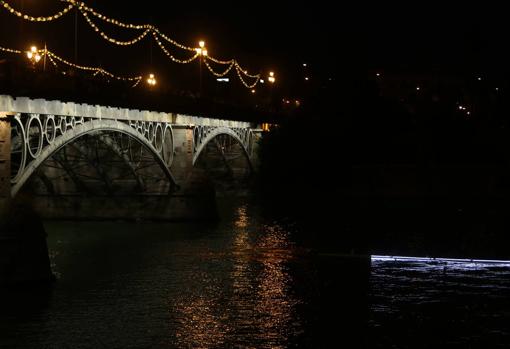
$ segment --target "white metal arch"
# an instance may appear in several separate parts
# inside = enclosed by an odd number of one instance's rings
[[[85,135],[100,131],[110,131],[123,133],[133,138],[149,149],[167,177],[171,181],[172,185],[176,185],[175,179],[167,166],[165,161],[160,155],[157,150],[149,140],[144,137],[140,132],[125,123],[115,120],[96,119],[80,124],[71,129],[66,130],[64,134],[55,138],[52,143],[43,148],[35,159],[28,164],[24,169],[23,173],[16,180],[11,188],[11,196],[14,197],[42,163],[52,155],[66,145],[74,141],[78,138]]]
[[[238,134],[233,129],[226,127],[213,127],[202,130],[197,130],[200,135],[198,144],[194,145],[195,150],[193,156],[193,166],[198,159],[200,155],[203,150],[211,140],[220,135],[228,135],[233,138],[239,143],[248,162],[251,170],[253,168],[252,165],[250,156],[247,147],[246,142],[242,140]]]

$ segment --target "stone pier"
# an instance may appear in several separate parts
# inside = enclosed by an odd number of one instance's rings
[[[9,209],[11,193],[10,180],[10,153],[11,149],[10,142],[10,128],[11,123],[10,119],[12,115],[0,112],[0,237],[3,236],[1,232],[5,231],[5,225]]]
[[[10,167],[11,139],[11,121],[12,115],[7,113],[0,113],[0,285],[33,282],[47,282],[55,279],[51,271],[46,240],[46,235],[42,222],[30,205],[21,198],[17,204],[11,198],[11,186],[10,181],[11,171]]]

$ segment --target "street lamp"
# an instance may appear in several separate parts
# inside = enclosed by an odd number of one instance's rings
[[[151,86],[155,86],[157,82],[156,78],[155,80],[155,75],[151,73],[150,75],[149,73],[149,78],[147,79],[147,83]]]
[[[26,52],[26,55],[29,60],[30,60],[32,68],[35,72],[35,65],[41,60],[41,56],[36,46],[32,46],[30,50]]]
[[[199,83],[199,97],[202,97],[202,62],[205,56],[206,58],[208,54],[208,52],[205,46],[205,41],[201,40],[199,42],[199,48],[195,49],[199,56]]]
[[[275,99],[273,88],[270,86],[274,85],[275,81],[276,81],[275,74],[273,71],[270,71],[268,76],[267,78],[267,82],[269,83],[268,90],[269,88],[269,92],[268,99],[269,107],[272,111],[275,105],[274,97]]]
[[[275,76],[274,72],[270,71],[272,72],[269,72],[269,76],[267,80],[271,83],[275,83],[276,80],[274,74]]]
[[[39,62],[41,58],[41,57],[39,54],[36,46],[32,46],[30,50],[26,52],[27,58],[34,64]]]

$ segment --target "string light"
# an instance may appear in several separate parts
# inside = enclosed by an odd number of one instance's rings
[[[11,53],[18,54],[22,53],[21,52],[20,50],[13,49],[2,47],[0,45],[0,51]]]
[[[129,77],[124,77],[115,75],[107,71],[102,68],[97,67],[93,67],[78,65],[74,63],[68,61],[58,56],[50,51],[47,52],[48,57],[52,58],[68,66],[78,69],[86,71],[94,71],[95,75],[100,74],[104,75],[111,78],[118,80],[123,81],[135,82],[135,87],[139,83],[143,76]]]
[[[206,58],[218,64],[224,64],[222,65],[232,64],[236,61],[233,59],[227,61],[223,61],[210,56],[209,56]]]
[[[255,78],[259,79],[260,78],[260,74],[252,75],[248,74],[247,70],[241,68],[241,67],[237,62],[237,60],[235,63],[236,67],[240,69],[244,74],[245,75],[250,78]]]
[[[153,32],[153,36],[158,45],[167,56],[173,61],[177,63],[184,64],[190,63],[196,59],[200,56],[200,52],[196,52],[195,55],[190,58],[186,60],[181,60],[176,58],[170,53],[159,39],[159,38],[155,32]]]
[[[70,11],[74,6],[75,5],[71,4],[66,8],[59,12],[54,15],[46,17],[35,17],[24,14],[16,10],[12,7],[5,1],[4,0],[0,0],[0,5],[4,7],[6,10],[15,15],[28,21],[37,22],[43,22],[52,21],[57,19],[61,17]]]
[[[147,28],[144,32],[133,39],[132,40],[124,41],[120,41],[113,38],[109,36],[98,28],[96,24],[91,20],[86,11],[85,11],[81,8],[79,8],[82,14],[88,23],[95,31],[99,33],[102,38],[114,44],[122,46],[126,46],[135,44],[144,38],[146,35],[152,31],[151,27]]]
[[[187,46],[181,44],[174,40],[170,38],[166,35],[164,33],[160,32],[158,28],[153,27],[153,33],[158,34],[158,36],[177,47],[185,50],[194,52],[195,50],[194,48]]]
[[[50,51],[46,49],[38,49],[33,45],[30,50],[25,53],[28,58],[37,62],[44,56],[48,57],[51,63],[58,69],[58,65],[56,61],[63,64],[73,68],[81,70],[86,71],[94,72],[94,77],[98,74],[104,75],[104,76],[121,81],[134,82],[133,87],[137,86],[142,79],[142,76],[128,77],[119,76],[114,74],[99,67],[94,67],[78,65],[74,63],[70,62]],[[0,51],[17,54],[22,54],[23,52],[19,50],[4,47],[0,46]]]
[[[228,67],[222,72],[219,73],[213,70],[213,69],[208,62],[209,56],[205,57],[207,58],[204,62],[206,66],[211,73],[217,77],[222,77],[228,74],[230,71],[234,66],[234,62],[232,59],[232,61]]]
[[[225,61],[210,57],[205,47],[205,41],[199,41],[200,52],[195,48],[181,44],[167,36],[157,28],[149,24],[135,24],[125,23],[101,14],[91,7],[87,6],[84,2],[73,0],[61,0],[70,4],[66,8],[52,16],[44,17],[35,17],[24,14],[14,9],[4,0],[0,0],[0,5],[7,11],[25,20],[32,21],[42,22],[55,20],[63,16],[70,11],[73,7],[77,8],[94,31],[98,33],[104,39],[115,45],[124,46],[133,45],[145,38],[150,32],[164,53],[174,62],[182,64],[187,64],[197,59],[200,55],[218,64],[229,65],[223,72],[217,72],[204,60],[209,71],[217,77],[221,77],[229,73],[235,65],[237,74],[242,83],[248,88],[252,88],[259,82],[260,74],[254,75],[248,74],[247,70],[241,68],[239,64],[233,59]],[[101,30],[94,21],[90,18],[90,14],[108,23],[124,28],[142,30],[144,31],[131,40],[123,41],[113,38]],[[197,52],[191,58],[182,60],[175,57],[168,51],[161,41],[161,39],[170,43],[178,48],[192,52]],[[256,79],[254,83],[250,84],[245,81],[245,77]]]
[[[159,31],[159,29],[149,24],[143,24],[139,25],[127,23],[124,23],[115,19],[106,16],[96,11],[93,8],[86,6],[83,2],[79,4],[83,10],[108,23],[124,28],[135,29],[141,30],[142,29],[150,29],[152,32],[157,34],[165,40],[178,47],[182,49],[190,51],[194,51],[194,48],[183,45],[172,39],[167,36]],[[76,6],[77,2],[73,0],[65,0]]]
[[[254,77],[252,76],[250,76],[244,72],[238,64],[236,61],[234,64],[235,65],[237,74],[242,84],[246,87],[251,89],[255,87],[259,81],[259,75],[256,76],[256,79],[254,83],[250,85],[250,84],[245,81],[241,74],[241,72],[246,75],[250,77]]]
[[[47,55],[48,58],[55,68],[56,69],[58,69],[58,65],[57,64],[54,60],[50,55]],[[94,76],[98,73],[97,72],[93,74],[95,75]]]
[[[115,19],[109,18],[96,11],[92,8],[87,6],[82,2],[80,4],[84,10],[92,14],[96,17],[104,21],[115,25],[120,27],[132,29],[152,29],[152,25],[148,24],[137,25],[133,24],[125,23],[119,21]],[[67,0],[67,1],[76,6],[77,2],[73,0]]]

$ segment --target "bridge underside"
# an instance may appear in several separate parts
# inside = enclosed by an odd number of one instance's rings
[[[81,136],[61,147],[39,165],[16,195],[16,201],[29,201],[39,214],[45,218],[84,219],[157,219],[164,220],[211,219],[216,217],[215,196],[225,194],[240,193],[239,189],[248,182],[252,173],[252,166],[246,150],[237,137],[227,134],[216,134],[204,143],[194,165],[186,166],[192,159],[183,147],[177,146],[175,152],[175,162],[170,170],[177,174],[178,187],[174,185],[148,148],[129,135],[112,130],[98,130]],[[185,144],[192,131],[187,129],[177,129],[173,131],[177,142]],[[17,173],[21,165],[21,153],[14,151],[12,158],[12,174]],[[16,150],[18,146],[14,145],[12,149]]]
[[[168,193],[171,188],[171,183],[150,152],[142,145],[134,141],[126,135],[110,131],[100,131],[94,134],[86,135],[60,149],[42,163],[33,174],[31,180],[27,182],[25,190],[29,190],[36,195],[82,195],[86,196],[101,195],[113,196],[139,194],[150,194],[154,195]]]

